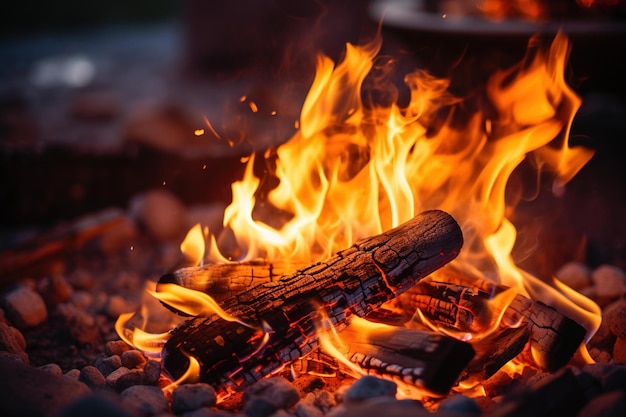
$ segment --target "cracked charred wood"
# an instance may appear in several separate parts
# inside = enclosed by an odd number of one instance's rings
[[[421,213],[399,227],[363,240],[327,259],[271,282],[256,285],[223,300],[221,306],[225,312],[241,321],[227,321],[214,315],[188,319],[170,332],[171,336],[162,350],[164,369],[177,379],[186,371],[192,357],[200,363],[201,380],[218,387],[240,388],[275,372],[312,351],[319,343],[317,331],[322,314],[333,330],[341,331],[352,316],[363,317],[386,301],[405,291],[427,275],[440,268],[456,257],[463,244],[462,232],[455,220],[444,211],[432,210]],[[428,387],[430,382],[425,380],[424,386]]]
[[[566,365],[573,356],[583,341],[586,331],[581,325],[552,308],[540,302],[529,299],[517,293],[504,304],[499,306],[497,302],[490,305],[489,301],[509,290],[507,287],[484,280],[476,279],[463,274],[451,267],[437,272],[439,276],[430,280],[424,280],[398,298],[398,304],[411,317],[417,309],[431,322],[445,328],[461,332],[476,333],[488,330],[493,317],[500,314],[499,307],[506,306],[502,316],[501,326],[527,326],[530,332],[529,340],[518,358],[528,364],[532,364],[544,370],[553,372]],[[445,278],[446,282],[434,281]]]
[[[474,356],[474,351],[470,345],[436,332],[404,328],[369,322],[356,318],[340,333],[342,342],[336,348],[344,357],[368,374],[391,380],[403,385],[417,388],[434,396],[446,395],[451,387],[457,382],[460,375]]]

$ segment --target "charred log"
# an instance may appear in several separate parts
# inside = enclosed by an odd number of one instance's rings
[[[171,337],[162,350],[164,367],[174,377],[178,377],[187,369],[188,357],[192,356],[199,361],[203,380],[217,386],[241,387],[279,370],[283,366],[309,353],[318,346],[317,327],[322,310],[327,317],[327,322],[337,330],[343,330],[351,316],[364,316],[388,300],[405,291],[421,279],[444,265],[456,257],[463,243],[461,230],[455,220],[445,212],[434,210],[422,213],[401,226],[376,236],[365,239],[327,259],[274,281],[257,285],[224,299],[221,305],[225,312],[249,324],[245,325],[215,317],[199,317],[187,320],[172,331]]]
[[[488,329],[490,318],[500,313],[487,311],[490,300],[508,290],[504,286],[467,276],[452,268],[446,268],[436,280],[445,278],[446,282],[424,280],[401,296],[397,304],[411,317],[418,308],[429,321],[445,328],[463,332],[475,333]],[[520,357],[525,363],[535,365],[541,369],[553,372],[566,365],[573,356],[583,341],[586,331],[580,324],[560,313],[551,307],[518,294],[513,297],[503,313],[502,325],[527,326],[530,334],[526,345],[521,353]]]

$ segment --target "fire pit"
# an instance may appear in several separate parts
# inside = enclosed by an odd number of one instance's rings
[[[72,416],[108,407],[113,415],[209,415],[241,412],[251,417],[287,414],[321,416],[432,414],[446,416],[456,411],[478,416],[555,415],[577,416],[624,408],[626,277],[618,266],[566,263],[580,254],[561,253],[549,266],[541,265],[541,244],[528,239],[542,225],[523,201],[528,195],[561,195],[593,157],[594,151],[571,140],[571,129],[582,99],[565,81],[571,43],[560,31],[547,41],[532,36],[522,61],[492,72],[470,97],[457,95],[451,81],[418,68],[406,74],[398,85],[392,61],[381,54],[381,34],[360,45],[348,44],[341,62],[321,56],[293,135],[286,143],[245,157],[243,177],[231,184],[232,202],[213,211],[211,220],[190,226],[183,240],[169,234],[159,245],[149,244],[134,227],[150,227],[144,209],[154,200],[158,209],[172,213],[186,209],[162,195],[145,196],[133,205],[134,218],[114,209],[40,237],[24,252],[39,260],[42,247],[58,255],[64,248],[63,271],[7,284],[2,300],[6,319],[1,325],[3,381],[0,407],[7,415]],[[195,134],[218,134],[208,120]],[[3,259],[17,259],[24,251],[7,251]],[[246,101],[252,113],[259,110],[257,103]]]

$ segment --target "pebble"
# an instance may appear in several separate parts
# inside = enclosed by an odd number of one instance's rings
[[[64,303],[56,306],[55,313],[64,320],[72,338],[78,342],[83,344],[90,343],[96,343],[100,333],[100,331],[94,318],[84,310],[77,307],[69,303]]]
[[[602,265],[594,269],[591,276],[597,290],[597,296],[601,298],[615,298],[623,296],[626,292],[626,273],[621,268],[611,265]]]
[[[37,327],[46,321],[48,316],[47,308],[43,299],[37,292],[26,286],[20,285],[7,293],[4,297],[3,304],[4,310],[7,317],[15,327],[21,330]]]
[[[149,235],[158,241],[179,240],[183,237],[187,230],[187,225],[186,208],[179,198],[171,192],[164,189],[153,189],[135,197],[130,203],[129,211],[136,217],[137,223],[141,225]]]
[[[107,382],[105,376],[94,366],[89,365],[84,367],[80,370],[79,381],[85,383],[93,391],[100,389],[102,389],[107,386]]]
[[[5,323],[0,322],[0,351],[2,351],[14,354],[19,357],[21,361],[27,364],[29,363],[29,355],[25,352],[26,348],[26,340],[20,330]]]
[[[68,300],[71,304],[78,308],[85,310],[93,304],[93,295],[86,291],[80,290],[78,291],[74,291],[70,300]]]
[[[62,376],[72,379],[73,379],[78,381],[81,371],[78,369],[72,369],[68,371]]]
[[[246,402],[243,407],[243,413],[248,417],[270,417],[277,411],[277,407],[267,398],[263,397],[253,397]]]
[[[113,340],[115,341],[110,341],[105,344],[105,354],[109,356],[116,355],[120,355],[124,352],[133,349],[127,343],[122,340]]]
[[[122,366],[109,374],[109,375],[106,376],[106,381],[108,385],[115,388],[118,380],[121,376],[131,371],[127,368]]]
[[[603,318],[612,334],[619,338],[626,338],[626,299],[622,298],[604,308],[603,314]]]
[[[60,376],[64,374],[61,367],[57,364],[53,363],[49,363],[38,367],[40,369],[51,374]]]
[[[612,355],[614,360],[618,361],[623,364],[626,364],[626,339],[624,338],[618,338],[615,342],[613,348]]]
[[[344,403],[357,403],[376,397],[380,397],[382,396],[395,398],[397,391],[397,384],[391,381],[386,380],[369,375],[365,375],[358,379],[347,391],[344,398]]]
[[[204,407],[213,407],[216,403],[217,399],[215,389],[207,383],[193,383],[177,386],[172,393],[171,403],[172,411],[177,414],[183,412],[195,410]]]
[[[587,403],[579,413],[578,416],[582,417],[591,416],[614,417],[623,417],[626,413],[626,391],[622,390],[618,390],[596,396]]]
[[[574,290],[580,290],[587,287],[592,284],[591,277],[591,269],[586,265],[579,262],[568,262],[558,269],[555,274],[556,278]]]
[[[52,306],[64,302],[69,301],[73,293],[73,288],[67,281],[63,275],[57,274],[47,277],[46,277],[41,280],[38,285],[37,290],[44,299],[48,306]]]
[[[145,381],[145,377],[143,371],[139,369],[132,369],[127,372],[121,374],[115,381],[114,388],[119,392],[120,392],[132,386],[139,385],[143,385]]]
[[[160,378],[161,374],[161,362],[154,360],[148,360],[145,364],[143,369],[145,381],[145,383],[149,385],[153,385],[157,384]]]
[[[449,411],[461,413],[464,416],[470,417],[475,416],[479,416],[482,412],[481,408],[476,401],[472,398],[462,395],[456,394],[458,395],[453,395],[443,400],[438,407],[438,411]]]
[[[94,363],[94,366],[99,369],[102,374],[106,377],[116,370],[122,366],[122,361],[120,355],[114,355],[110,356],[101,356],[96,359]]]
[[[112,319],[117,319],[121,314],[129,312],[129,306],[125,299],[118,295],[115,295],[108,297],[103,310],[108,317]]]
[[[336,406],[336,402],[335,398],[333,394],[326,390],[318,390],[314,392],[315,397],[314,401],[314,405],[318,406],[326,414],[332,407]]]
[[[129,369],[138,368],[142,368],[146,362],[146,358],[142,352],[135,349],[131,349],[120,354],[122,365]]]
[[[626,367],[622,366],[614,366],[612,370],[609,371],[603,375],[600,381],[601,385],[605,392],[621,389],[626,389]]]
[[[64,408],[57,417],[83,417],[87,416],[94,417],[135,417],[122,405],[121,400],[102,395],[99,393],[94,393],[80,398]]]
[[[132,409],[137,411],[140,416],[152,416],[158,413],[168,412],[168,401],[161,389],[159,387],[144,385],[135,385],[124,390],[120,393],[123,403]]]
[[[300,398],[300,394],[292,384],[284,377],[277,376],[260,380],[246,389],[241,400],[245,404],[255,397],[261,397],[273,405],[278,409],[287,409],[292,407],[297,403]]]
[[[129,216],[124,216],[119,223],[116,224],[101,235],[98,240],[100,248],[105,254],[114,255],[116,251],[125,250],[132,246],[134,241],[136,241],[139,235],[139,231],[136,223]]]
[[[295,413],[297,417],[323,417],[324,413],[319,408],[312,404],[304,401],[301,401],[296,404],[295,409]]]

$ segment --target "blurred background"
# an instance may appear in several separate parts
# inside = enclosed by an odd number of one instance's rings
[[[314,72],[316,53],[323,52],[335,60],[341,59],[346,42],[359,43],[372,39],[380,29],[383,40],[382,54],[393,57],[399,78],[418,67],[452,79],[452,90],[461,95],[478,88],[492,71],[520,61],[530,38],[535,32],[550,36],[563,29],[573,42],[568,77],[584,101],[573,130],[574,140],[599,152],[572,184],[574,191],[549,206],[530,207],[528,213],[539,213],[575,235],[586,234],[593,242],[595,262],[623,263],[626,258],[626,226],[621,216],[626,205],[626,176],[621,145],[626,133],[625,88],[623,55],[626,45],[625,7],[623,1],[536,1],[334,0],[136,1],[85,2],[61,0],[54,2],[13,2],[2,6],[0,36],[0,247],[13,245],[16,232],[28,228],[41,228],[110,206],[126,207],[132,197],[143,190],[166,187],[186,204],[230,201],[230,183],[240,177],[243,170],[240,158],[254,150],[263,150],[289,139]]]

